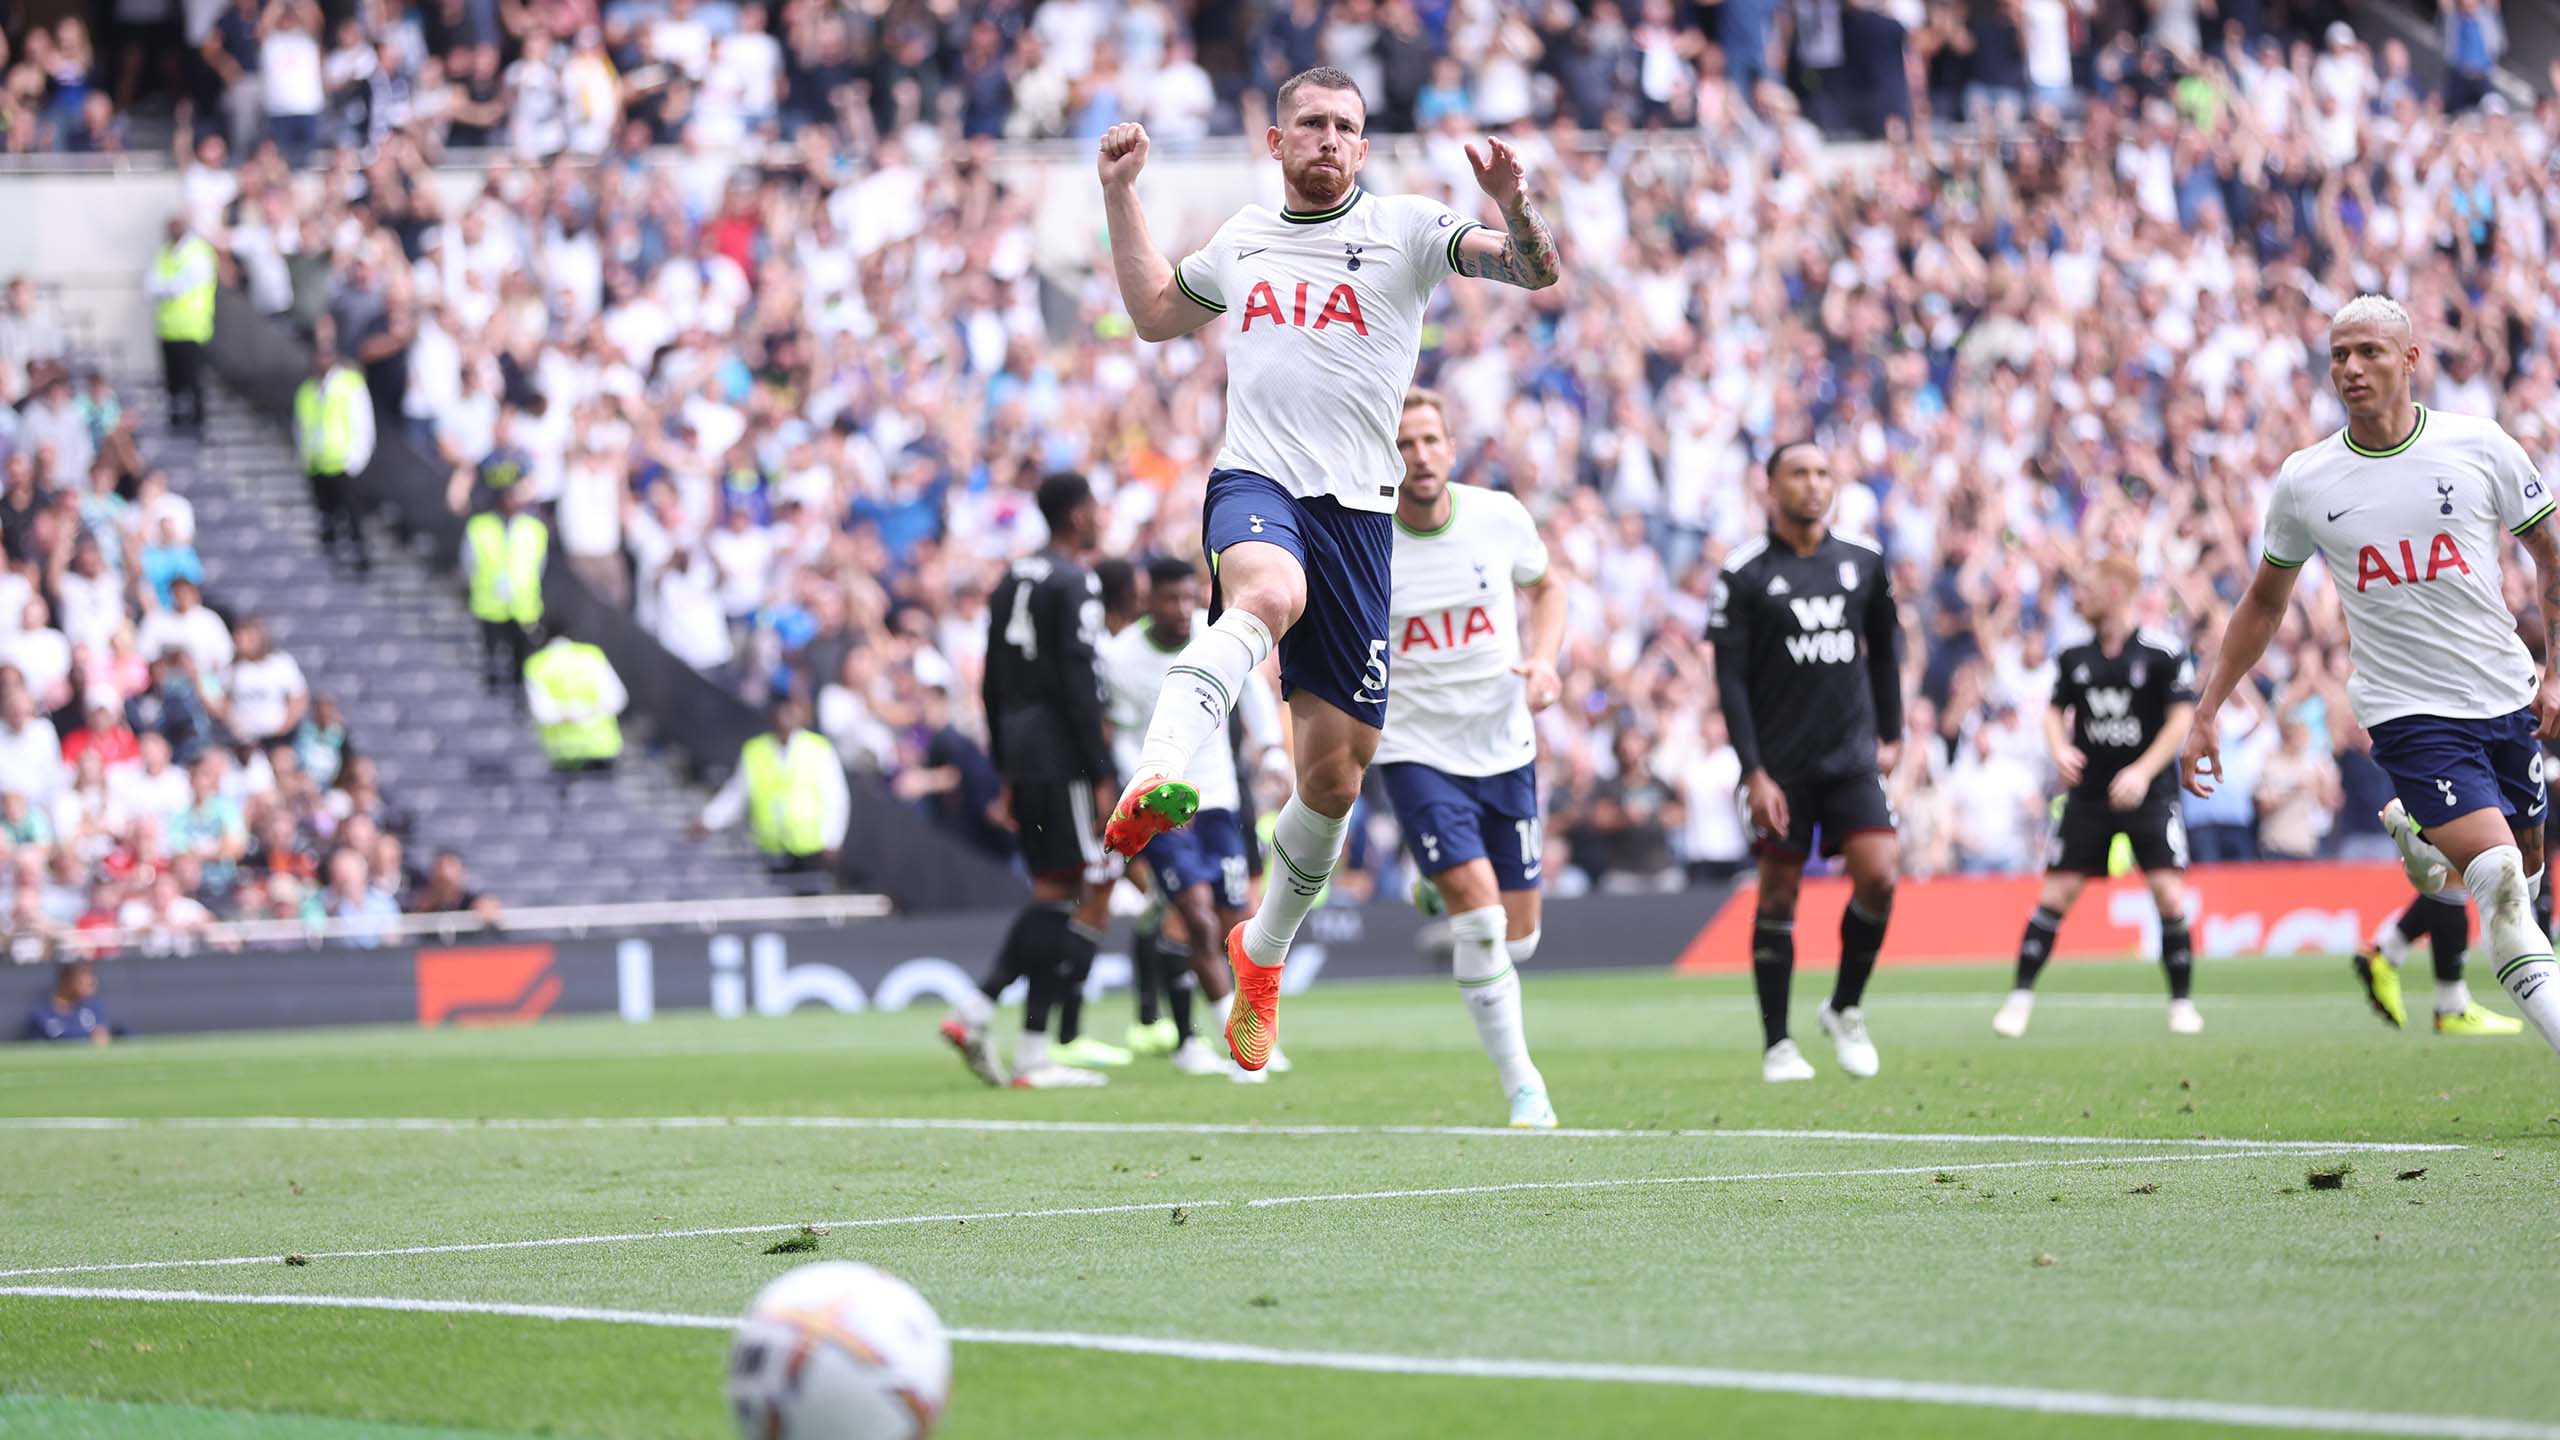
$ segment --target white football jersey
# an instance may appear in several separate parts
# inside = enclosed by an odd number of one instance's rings
[[[1509,493],[1453,484],[1451,516],[1443,528],[1423,535],[1397,525],[1394,539],[1390,635],[1392,683],[1377,763],[1415,762],[1452,775],[1478,777],[1509,773],[1535,760],[1536,738],[1522,680],[1511,668],[1523,658],[1516,587],[1540,583],[1549,568],[1548,551],[1527,509]]]
[[[2412,437],[2387,453],[2355,447],[2343,430],[2289,457],[2279,473],[2266,513],[2264,551],[2268,563],[2295,568],[2320,552],[2342,599],[2354,669],[2347,685],[2357,720],[2367,728],[2399,717],[2494,718],[2526,707],[2533,697],[2538,674],[2502,596],[2501,563],[2507,535],[2526,529],[2553,511],[2552,496],[2523,449],[2492,420],[2420,409]]]
[[[1459,238],[1479,225],[1419,196],[1373,196],[1356,189],[1340,207],[1308,216],[1248,205],[1174,268],[1177,284],[1195,302],[1223,313],[1227,354],[1226,435],[1214,465],[1265,475],[1301,498],[1331,496],[1354,511],[1391,512],[1403,472],[1395,441],[1403,397],[1414,376],[1427,304],[1438,282],[1455,271]]]
[[[1104,687],[1106,717],[1113,730],[1114,761],[1123,775],[1136,775],[1139,755],[1168,669],[1183,647],[1165,648],[1154,639],[1151,621],[1144,617],[1103,641],[1097,652]],[[1181,778],[1198,788],[1200,810],[1237,809],[1240,803],[1239,782],[1227,726],[1221,724],[1181,769]],[[1194,633],[1210,624],[1206,613],[1194,613]]]

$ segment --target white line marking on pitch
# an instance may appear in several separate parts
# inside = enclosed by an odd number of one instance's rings
[[[317,1117],[303,1116],[161,1117],[50,1116],[0,1118],[0,1130],[75,1131],[179,1130],[450,1133],[621,1130],[809,1129],[813,1130],[1224,1136],[1343,1137],[1385,1136],[1517,1139],[1526,1142],[1565,1139],[1750,1139],[1898,1143],[2003,1144],[2045,1146],[2143,1145],[2275,1153],[2411,1153],[2457,1151],[2467,1147],[2452,1143],[1865,1131],[1824,1129],[1727,1128],[1709,1129],[1569,1128],[1541,1131],[1482,1126],[1284,1124],[981,1119],[959,1117],[779,1116],[696,1115],[647,1117]]]
[[[955,1342],[1078,1350],[1214,1363],[1251,1364],[1406,1376],[1649,1385],[1775,1393],[1816,1398],[1914,1403],[2101,1418],[2151,1420],[2447,1440],[2560,1440],[2560,1426],[2500,1417],[2373,1412],[2277,1404],[2186,1399],[2038,1388],[1786,1371],[1294,1350],[1182,1338],[964,1328],[950,1331]],[[735,1325],[734,1317],[548,1305],[357,1296],[257,1295],[94,1287],[0,1286],[0,1297],[44,1298],[464,1314],[724,1331]]]
[[[795,1230],[806,1224],[849,1229],[976,1221],[1028,1220],[1137,1213],[1161,1210],[1254,1209],[1306,1204],[1467,1196],[1518,1191],[1595,1189],[1819,1179],[1850,1179],[1966,1171],[2236,1160],[2268,1158],[2268,1151],[2115,1156],[1802,1171],[1586,1179],[1264,1197],[1241,1202],[1225,1199],[1155,1201],[1083,1207],[917,1215],[833,1221],[801,1221],[657,1231],[309,1252],[307,1259],[360,1259],[453,1254],[774,1233]],[[0,1269],[1,1278],[277,1264],[278,1253],[213,1258],[41,1266]]]
[[[1479,1185],[1274,1197],[1246,1201],[1247,1208],[1371,1200],[1450,1197],[1532,1191],[1600,1189],[1956,1173],[2017,1169],[2219,1161],[2266,1158],[2266,1151],[2215,1152],[2005,1161],[1843,1170],[1815,1170],[1660,1177],[1642,1177],[1497,1183]]]

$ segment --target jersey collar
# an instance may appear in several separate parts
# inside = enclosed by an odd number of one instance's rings
[[[1327,222],[1341,218],[1359,203],[1365,192],[1355,184],[1348,197],[1335,207],[1319,212],[1300,212],[1283,208],[1279,213],[1281,218],[1293,224],[1309,225]]]
[[[1447,533],[1455,522],[1458,505],[1458,488],[1452,485],[1446,491],[1450,504],[1448,516],[1441,525],[1429,530],[1418,530],[1406,525],[1398,514],[1394,522],[1397,530],[1408,536],[1418,539],[1432,539]]]
[[[2401,454],[2410,448],[2423,433],[2427,423],[2428,411],[2422,403],[2416,407],[2416,422],[2408,436],[2396,445],[2388,449],[2376,450],[2367,449],[2357,444],[2349,431],[2342,429],[2341,437],[2349,450],[2359,456],[2367,458],[2387,458]]]

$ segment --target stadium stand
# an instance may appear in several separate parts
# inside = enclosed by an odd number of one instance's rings
[[[1243,29],[1234,15],[1066,0],[939,27],[814,7],[689,6],[630,21],[559,6],[483,34],[475,11],[387,12],[364,102],[323,116],[319,183],[294,187],[282,153],[249,133],[181,139],[200,226],[221,240],[257,308],[305,328],[325,314],[364,365],[386,432],[454,466],[458,489],[521,475],[552,514],[566,565],[701,673],[750,702],[801,693],[847,764],[989,853],[1002,852],[973,701],[985,588],[1003,559],[1039,541],[1024,484],[1048,466],[1083,467],[1112,499],[1115,550],[1189,554],[1196,543],[1196,477],[1216,442],[1216,347],[1135,345],[1087,245],[1036,238],[1032,197],[998,182],[971,139],[1081,136],[1132,113],[1183,136],[1233,132],[1264,74],[1323,57],[1375,81],[1381,129],[1408,119],[1424,133],[1382,151],[1403,184],[1465,200],[1456,140],[1492,124],[1522,137],[1577,260],[1572,303],[1455,287],[1420,377],[1450,393],[1469,480],[1515,489],[1543,516],[1574,591],[1565,703],[1543,717],[1557,886],[1653,889],[1736,866],[1743,842],[1698,631],[1721,555],[1756,528],[1749,467],[1777,436],[1816,433],[1855,462],[1842,522],[1886,541],[1910,615],[1914,740],[1896,780],[1917,872],[2027,868],[2037,859],[2046,762],[2034,723],[2055,651],[2075,638],[2067,576],[2094,552],[2133,549],[2155,581],[2144,618],[2205,646],[2253,558],[2254,515],[2275,458],[2338,422],[2314,349],[2320,316],[2355,288],[2392,288],[2441,325],[2435,405],[2497,414],[2546,455],[2560,414],[2544,295],[2555,111],[2423,82],[2399,40],[2372,48],[2314,7],[2209,33],[2165,7],[2148,30],[2049,0],[1975,12],[1903,5],[1790,8],[1766,48],[1749,43],[1756,7],[1728,4],[1712,41],[1669,5],[1571,7],[1290,5]],[[2267,848],[2374,853],[2379,780],[2339,699],[2343,631],[2314,580],[2274,690],[2234,709],[2232,785],[2189,811],[2201,858],[2245,858]],[[442,190],[427,159],[460,142],[512,147],[468,193]],[[1899,48],[1918,83],[1850,115],[1874,43]],[[1362,826],[1343,891],[1364,895],[1395,862],[1390,822]],[[1905,110],[1937,143],[1843,149],[1820,129],[1901,134]]]

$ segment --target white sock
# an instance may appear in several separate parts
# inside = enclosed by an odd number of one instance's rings
[[[1230,1019],[1235,1000],[1234,994],[1231,992],[1226,995],[1218,997],[1212,1002],[1216,1029],[1220,1033],[1224,1032]]]
[[[2542,893],[2546,870],[2537,869],[2526,877],[2529,901],[2539,899]]]
[[[2394,912],[2383,919],[2371,937],[2371,942],[2393,968],[2399,968],[2405,959],[2411,941],[2404,937],[2399,929],[2400,913]]]
[[[1313,810],[1293,793],[1276,818],[1272,835],[1273,857],[1278,863],[1259,908],[1247,923],[1242,944],[1248,959],[1257,965],[1281,966],[1302,920],[1325,889],[1347,833],[1347,817],[1329,817]]]
[[[2435,1013],[2440,1015],[2457,1014],[2467,1011],[2472,1003],[2466,980],[2436,981]]]
[[[1046,1067],[1050,1063],[1049,1036],[1044,1032],[1026,1031],[1020,1035],[1014,1059],[1014,1070],[1018,1073],[1026,1073]]]
[[[2560,967],[2554,966],[2551,944],[2534,919],[2519,848],[2506,844],[2483,851],[2464,872],[2464,882],[2484,918],[2490,956],[2501,984],[2548,1044],[2560,1052]]]
[[[1542,1078],[1530,1059],[1526,1044],[1517,971],[1502,942],[1506,916],[1498,904],[1451,917],[1450,928],[1454,945],[1453,972],[1488,1057],[1493,1061],[1506,1098],[1526,1086],[1544,1087]]]
[[[1542,929],[1533,929],[1528,935],[1520,939],[1508,941],[1506,946],[1510,960],[1515,966],[1527,964],[1535,955],[1542,937]]]
[[[952,1001],[951,1011],[968,1029],[975,1030],[986,1026],[993,1017],[994,1003],[976,988],[970,987]]]
[[[1229,609],[1213,624],[1197,632],[1168,668],[1131,781],[1148,772],[1178,776],[1207,741],[1223,731],[1247,677],[1273,652],[1273,636],[1259,619],[1243,609]]]

